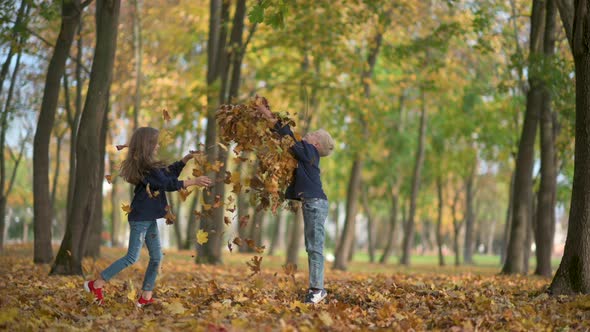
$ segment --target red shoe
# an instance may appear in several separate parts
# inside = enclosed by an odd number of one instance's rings
[[[140,298],[136,304],[138,308],[141,308],[147,305],[153,304],[154,302],[153,297],[148,300],[144,299],[143,296],[140,296]]]
[[[95,288],[94,286],[95,280],[91,280],[93,281],[85,281],[84,284],[84,288],[86,292],[90,292],[94,294],[95,298],[95,302],[96,302],[100,305],[104,304],[103,303],[104,297],[102,292],[102,288]]]

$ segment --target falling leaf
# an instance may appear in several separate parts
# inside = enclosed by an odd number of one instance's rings
[[[171,117],[169,113],[166,109],[163,109],[162,112],[163,119],[166,121],[170,121],[171,119]]]
[[[70,250],[66,250],[66,252],[68,256],[72,256],[72,254]]]
[[[200,245],[202,245],[208,242],[208,234],[207,232],[202,230],[203,229],[199,229],[196,235],[197,243]]]
[[[186,201],[187,197],[195,190],[190,191],[185,188],[181,188],[178,192],[182,202]]]
[[[210,204],[203,203],[202,206],[203,210],[207,211],[211,209],[212,205]]]
[[[132,209],[129,204],[121,203],[121,206],[122,212],[123,210],[126,214],[127,216],[132,210]]]
[[[125,144],[123,145],[116,145],[116,149],[119,151],[124,149],[128,147],[129,146]]]
[[[112,176],[110,175],[105,175],[105,178],[109,184],[112,184]]]
[[[234,244],[238,246],[241,246],[243,243],[241,238],[239,237],[235,237],[232,242]]]
[[[256,274],[260,272],[260,265],[263,257],[262,256],[258,257],[259,256],[256,256],[252,257],[251,261],[246,263],[252,272],[250,276],[251,277]]]
[[[231,220],[228,216],[224,216],[224,222],[226,225],[230,225],[231,224]]]
[[[175,223],[174,222],[176,221],[176,217],[174,213],[173,214],[172,209],[170,205],[167,205],[165,209],[167,213],[166,213],[165,217],[166,221],[166,224],[170,225]]]
[[[233,252],[233,248],[232,244],[228,239],[227,245],[228,249],[230,252],[230,253]]]

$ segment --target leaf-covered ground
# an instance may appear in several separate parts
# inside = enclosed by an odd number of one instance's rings
[[[48,277],[49,266],[32,264],[31,247],[9,246],[0,257],[0,329],[16,331],[56,330],[79,331],[116,330],[216,331],[335,330],[503,330],[517,331],[568,330],[590,330],[590,296],[564,297],[549,297],[544,293],[549,281],[532,277],[479,276],[471,273],[453,274],[399,273],[393,265],[387,273],[370,273],[371,265],[366,265],[367,273],[326,272],[328,298],[324,304],[310,306],[302,304],[307,272],[301,269],[293,275],[277,266],[278,258],[266,268],[265,261],[273,262],[270,257],[263,257],[261,273],[249,277],[251,271],[245,264],[252,256],[232,254],[229,266],[200,266],[193,264],[192,252],[166,252],[155,296],[157,304],[138,310],[134,305],[147,261],[145,250],[139,263],[124,271],[107,286],[105,306],[99,307],[93,304],[91,296],[83,292],[81,276]],[[103,249],[103,258],[95,262],[88,260],[84,265],[89,274],[93,274],[124,253],[123,249]]]

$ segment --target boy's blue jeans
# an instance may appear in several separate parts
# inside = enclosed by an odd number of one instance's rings
[[[130,234],[129,238],[128,251],[126,255],[113,263],[101,273],[101,277],[106,281],[108,281],[122,270],[138,261],[140,256],[140,252],[143,245],[144,239],[148,249],[150,258],[148,266],[143,280],[142,290],[147,291],[152,291],[154,287],[160,264],[162,257],[162,253],[158,228],[156,221],[130,221]]]
[[[309,277],[309,288],[320,289],[324,289],[324,258],[323,254],[325,235],[325,230],[324,225],[328,214],[329,206],[327,200],[319,198],[303,199],[302,209],[304,220],[304,234],[306,251],[308,255]]]

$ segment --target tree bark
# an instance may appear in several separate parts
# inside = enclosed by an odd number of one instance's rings
[[[277,215],[274,218],[274,227],[271,241],[269,251],[269,255],[271,256],[275,255],[277,249],[281,251],[283,247],[281,234],[283,233],[283,230],[286,219],[286,213],[283,211],[279,211]]]
[[[351,248],[354,242],[354,232],[355,222],[358,200],[358,189],[361,184],[361,173],[362,163],[361,159],[358,155],[353,162],[351,170],[351,176],[347,191],[346,216],[344,225],[338,247],[336,252],[334,264],[333,268],[339,270],[346,270]]]
[[[365,212],[367,218],[368,248],[369,258],[371,263],[375,263],[375,250],[374,227],[374,222],[372,214],[370,210],[368,198],[368,190],[366,187],[362,195],[362,200],[363,208]]]
[[[379,261],[382,264],[386,264],[389,258],[393,252],[393,250],[395,243],[395,237],[396,233],[395,230],[397,222],[398,206],[399,198],[397,192],[392,194],[391,201],[391,209],[389,219],[390,227],[389,225],[389,230],[387,238],[387,243],[382,255]]]
[[[443,184],[442,180],[439,175],[436,180],[438,203],[437,225],[436,230],[436,238],[438,250],[438,254],[439,266],[445,266],[443,251],[443,243],[442,228],[443,210],[444,206],[443,189]]]
[[[8,118],[12,108],[12,99],[22,55],[22,50],[18,50],[17,56],[10,83],[8,92],[5,98],[5,103],[3,111],[0,117],[0,155],[4,157],[0,162],[0,233],[2,237],[0,240],[0,252],[3,251],[4,245],[4,235],[7,231],[6,218],[6,210],[7,198],[11,191],[13,186],[17,170],[24,151],[24,147],[26,143],[26,139],[22,142],[21,151],[18,157],[15,161],[15,165],[13,170],[13,174],[6,189],[6,175],[5,145],[6,132],[8,127]],[[24,42],[24,37],[20,36],[18,39],[17,47],[21,47]],[[4,66],[10,61],[8,58],[3,66],[2,71],[4,70]],[[29,9],[25,9],[24,14],[28,14]],[[22,15],[19,10],[19,18],[16,19],[20,21],[20,15]],[[12,53],[12,44],[9,53]],[[21,8],[26,4],[22,3]]]
[[[459,198],[459,192],[456,192],[451,206],[452,217],[453,219],[453,235],[454,233],[453,242],[453,247],[455,255],[455,266],[460,266],[461,262],[460,261],[460,253],[459,238],[461,229],[464,221],[457,218],[456,214],[457,206]]]
[[[300,241],[303,231],[303,214],[301,204],[297,201],[297,210],[296,215],[292,223],[291,228],[291,234],[287,250],[287,257],[286,264],[298,264],[298,254],[300,245]]]
[[[534,0],[531,18],[531,29],[529,63],[529,90],[527,94],[527,101],[524,122],[520,140],[516,164],[513,201],[514,211],[511,226],[510,237],[507,250],[506,260],[502,269],[502,274],[515,274],[524,272],[524,248],[526,233],[526,227],[530,223],[531,213],[532,181],[532,173],[534,162],[534,150],[539,111],[542,105],[543,92],[536,74],[538,64],[536,59],[541,49],[545,14],[544,2],[540,0]]]
[[[103,189],[105,170],[106,138],[108,131],[108,124],[109,126],[108,117],[109,105],[108,98],[109,95],[107,91],[107,103],[102,122],[102,127],[100,131],[99,148],[100,153],[99,166],[98,190],[94,191],[95,207],[95,212],[94,212],[84,256],[89,257],[96,258],[100,257],[100,246],[102,241],[103,221]]]
[[[473,204],[474,198],[474,181],[476,169],[476,165],[474,165],[471,171],[466,180],[466,201],[465,228],[464,253],[463,257],[464,263],[470,265],[474,264],[473,258],[473,254],[475,247],[474,239],[475,231],[475,216]]]
[[[76,151],[78,131],[82,112],[82,87],[84,83],[84,79],[82,75],[82,58],[84,45],[82,36],[83,22],[81,19],[78,28],[76,67],[75,76],[76,74],[76,88],[75,109],[73,117],[68,111],[68,122],[70,129],[70,155],[69,157],[70,163],[68,179],[68,194],[66,212],[66,221],[69,216],[73,205],[76,164]],[[64,76],[65,93],[67,98],[69,93],[67,72]],[[69,102],[67,102],[68,106],[65,110],[69,110]]]
[[[77,145],[77,164],[76,181],[74,189],[75,200],[67,224],[66,232],[50,274],[69,275],[83,275],[81,260],[84,253],[90,227],[96,208],[102,208],[95,206],[96,201],[94,193],[101,188],[102,178],[99,178],[101,165],[100,154],[100,136],[104,114],[107,109],[109,87],[111,82],[117,36],[120,5],[120,0],[99,0],[96,4],[96,22],[97,38],[88,91],[83,113],[81,120]]]
[[[139,124],[139,115],[141,104],[142,60],[143,53],[142,48],[141,15],[141,0],[134,0],[133,3],[134,10],[133,21],[133,42],[134,56],[135,84],[134,103],[133,114],[134,118],[133,119],[134,129],[138,128]]]
[[[538,197],[537,210],[537,216],[535,232],[536,254],[536,264],[535,274],[547,277],[551,277],[552,273],[551,262],[551,255],[553,248],[553,242],[555,231],[555,210],[556,188],[556,179],[557,173],[555,159],[556,158],[553,113],[551,107],[551,92],[546,84],[543,93],[543,105],[541,111],[540,129],[541,143],[541,178]],[[556,9],[555,4],[556,0],[547,0],[546,5],[546,19],[544,39],[544,55],[547,62],[551,61],[554,54],[556,33]]]
[[[190,250],[194,250],[196,245],[196,235],[198,227],[199,221],[193,211],[197,211],[197,207],[200,196],[200,191],[196,191],[193,195],[193,199],[191,205],[188,222],[187,224],[186,239],[183,249]]]
[[[507,250],[510,237],[510,233],[513,211],[514,181],[515,176],[515,172],[513,172],[510,177],[509,192],[509,197],[508,206],[506,212],[506,217],[504,227],[503,236],[503,240],[501,248],[500,257],[500,262],[502,265],[505,263]]]
[[[421,106],[420,125],[417,140],[418,138],[418,145],[413,173],[411,192],[409,213],[408,220],[405,222],[404,233],[402,248],[402,254],[400,260],[400,264],[408,266],[410,265],[411,252],[413,245],[414,229],[415,227],[414,222],[417,198],[421,180],[421,173],[424,161],[427,116],[425,96],[424,88],[421,88],[420,94],[421,100]]]
[[[43,97],[34,140],[33,157],[33,180],[34,202],[34,263],[49,263],[53,258],[53,253],[51,245],[51,225],[53,213],[49,193],[49,142],[54,122],[60,87],[60,81],[63,75],[66,62],[76,29],[79,24],[82,9],[79,0],[63,1],[62,10],[62,22],[53,55],[48,66]]]
[[[575,7],[572,38],[570,42],[573,48],[576,78],[576,107],[574,175],[568,228],[564,252],[560,265],[549,288],[550,293],[556,295],[571,295],[581,293],[590,294],[590,231],[590,190],[590,167],[590,134],[588,130],[590,126],[590,53],[587,46],[590,42],[588,34],[590,15],[590,4],[588,0],[576,0]]]

